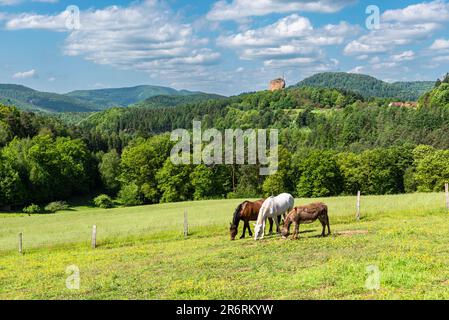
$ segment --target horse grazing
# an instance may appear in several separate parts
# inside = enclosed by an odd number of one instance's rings
[[[290,231],[290,227],[293,222],[294,228],[293,239],[297,239],[299,235],[299,224],[309,224],[314,222],[318,219],[321,223],[323,228],[321,236],[325,237],[325,229],[327,225],[328,231],[328,235],[331,233],[328,215],[328,207],[323,203],[313,203],[308,205],[296,207],[288,214],[284,222],[284,226],[282,230],[282,236],[285,240],[289,235]]]
[[[250,237],[253,235],[250,226],[249,221],[256,221],[261,207],[265,199],[262,199],[254,202],[245,201],[238,206],[235,211],[233,216],[233,220],[230,224],[230,232],[231,240],[235,240],[235,238],[238,232],[238,227],[241,219],[244,221],[243,235],[239,238],[241,239],[245,238],[246,230],[248,229]],[[270,217],[269,221],[270,223],[270,233],[272,233],[273,225],[273,221]]]
[[[279,227],[280,223],[280,219],[282,215],[288,213],[294,206],[294,199],[291,194],[284,193],[274,197],[272,196],[266,199],[260,208],[259,213],[255,227],[255,240],[261,239],[264,235],[264,231],[267,218],[273,218],[276,223],[277,230],[278,234],[280,230]]]

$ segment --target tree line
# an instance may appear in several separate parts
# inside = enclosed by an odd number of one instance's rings
[[[125,205],[221,198],[261,197],[286,191],[300,197],[316,197],[354,194],[359,190],[366,194],[388,194],[421,191],[439,191],[449,178],[449,139],[446,134],[449,122],[449,85],[444,78],[436,88],[421,97],[418,109],[389,107],[389,99],[366,99],[356,94],[334,89],[312,88],[295,88],[274,92],[265,91],[221,99],[204,101],[168,108],[116,108],[91,115],[78,125],[59,117],[20,111],[13,107],[0,106],[0,208],[28,206],[32,204],[44,205],[52,201],[65,200],[77,194],[105,193],[98,205],[115,202]],[[205,128],[275,128],[280,130],[279,169],[276,174],[266,177],[259,176],[259,165],[174,165],[169,158],[173,144],[167,132],[179,128],[191,128],[193,120],[200,120]]]
[[[306,86],[322,87],[327,88],[344,88],[359,93],[365,97],[378,97],[391,98],[410,101],[414,101],[427,91],[431,90],[435,83],[432,81],[423,81],[401,82],[388,83],[367,75],[342,72],[326,72],[316,74],[299,82],[297,85],[301,87]]]

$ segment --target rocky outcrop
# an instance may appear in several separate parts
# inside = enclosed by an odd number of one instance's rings
[[[286,87],[286,83],[284,79],[280,78],[278,79],[272,80],[270,83],[269,90],[272,91],[281,90],[285,88]]]

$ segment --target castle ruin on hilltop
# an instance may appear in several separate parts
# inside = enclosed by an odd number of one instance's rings
[[[286,87],[286,83],[284,79],[285,78],[279,78],[274,80],[273,79],[270,83],[269,88],[270,91],[275,91],[284,89]]]

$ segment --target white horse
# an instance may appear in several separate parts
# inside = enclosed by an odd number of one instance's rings
[[[269,217],[273,219],[276,222],[277,230],[279,230],[279,225],[278,216],[281,216],[283,214],[288,213],[293,209],[294,205],[294,200],[293,196],[287,193],[283,193],[275,197],[272,196],[266,199],[262,205],[261,209],[259,211],[257,222],[255,225],[255,240],[262,239],[264,235],[264,232],[266,221]]]

